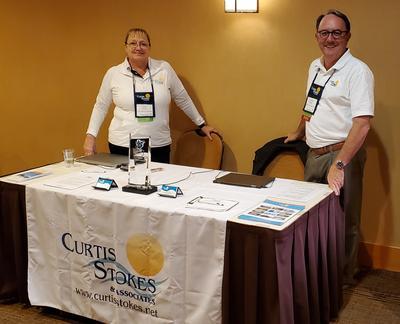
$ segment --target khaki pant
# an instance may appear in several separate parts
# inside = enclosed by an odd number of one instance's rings
[[[344,283],[353,283],[354,277],[358,270],[358,251],[360,236],[360,222],[362,199],[362,184],[363,172],[366,159],[366,152],[364,148],[361,148],[345,168],[344,186],[341,191],[340,196],[341,205],[344,209],[345,217],[345,251],[344,274]],[[305,169],[305,180],[312,182],[327,183],[327,176],[329,169],[336,157],[339,151],[327,153],[323,155],[317,155],[310,150],[308,153]]]

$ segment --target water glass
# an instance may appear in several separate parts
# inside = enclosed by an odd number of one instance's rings
[[[73,167],[74,163],[74,149],[64,149],[63,152],[64,164],[65,162],[66,167]]]

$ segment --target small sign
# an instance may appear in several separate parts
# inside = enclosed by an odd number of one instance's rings
[[[93,188],[102,190],[106,190],[108,191],[112,188],[117,188],[118,186],[116,182],[112,179],[99,177],[96,184],[93,187]]]

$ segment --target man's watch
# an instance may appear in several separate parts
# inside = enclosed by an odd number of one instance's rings
[[[202,127],[206,126],[206,123],[205,122],[199,125],[198,126],[199,129],[204,128]]]
[[[338,170],[344,170],[345,166],[346,165],[342,162],[344,161],[338,160],[335,165]]]

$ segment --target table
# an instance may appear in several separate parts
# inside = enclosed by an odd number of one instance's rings
[[[25,187],[21,185],[4,182],[0,182],[0,260],[2,260],[2,264],[0,268],[0,302],[16,302],[29,303],[27,291],[27,235],[26,222],[25,199]]]
[[[223,289],[223,322],[227,324],[242,323],[329,323],[329,320],[337,317],[342,305],[342,277],[344,246],[344,218],[337,197],[332,194],[315,206],[288,228],[282,231],[278,231],[257,227],[228,222],[227,229],[227,240],[225,258],[225,267]]]
[[[337,198],[333,195],[329,195],[313,207],[293,223],[282,231],[256,226],[241,224],[231,221],[227,221],[222,294],[222,323],[328,323],[329,319],[336,318],[342,304],[342,294],[341,289],[344,248],[344,218]],[[2,232],[0,243],[0,255],[5,262],[0,274],[0,300],[10,299],[27,302],[26,273],[27,265],[25,207],[25,189],[23,185],[0,182],[1,203],[0,208],[0,217]],[[3,231],[7,228],[13,228],[13,231]]]

